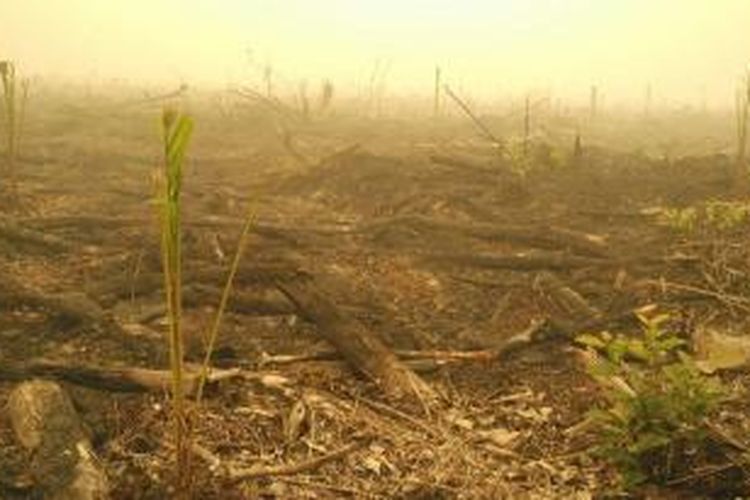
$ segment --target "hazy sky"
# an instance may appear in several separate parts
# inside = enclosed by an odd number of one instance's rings
[[[483,95],[552,90],[555,94],[586,96],[590,84],[599,84],[612,99],[642,96],[649,81],[659,96],[698,103],[705,94],[711,102],[731,102],[733,88],[750,61],[750,0],[0,0],[0,56],[15,59],[27,72],[99,79],[115,77],[149,81],[215,83],[258,80],[259,68],[270,61],[283,84],[305,79],[315,83],[326,76],[341,84],[367,81],[377,61],[389,67],[387,82],[390,89],[430,92],[434,64],[441,63],[448,78],[464,88]]]

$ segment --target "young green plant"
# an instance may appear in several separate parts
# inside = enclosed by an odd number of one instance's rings
[[[190,426],[185,404],[185,395],[183,367],[183,341],[181,327],[181,210],[180,200],[183,174],[183,163],[194,125],[191,118],[171,109],[163,109],[162,116],[164,156],[163,170],[161,174],[161,191],[159,198],[161,209],[161,245],[169,331],[169,344],[172,396],[172,404],[177,470],[177,493],[183,495],[188,491],[190,476]]]
[[[726,394],[718,379],[704,375],[690,356],[683,350],[686,342],[664,327],[669,316],[663,315],[649,318],[639,315],[642,325],[642,335],[634,337],[606,333],[578,335],[577,342],[589,348],[582,354],[590,374],[602,389],[606,402],[601,407],[590,410],[588,418],[600,440],[594,452],[615,466],[620,473],[623,487],[628,491],[645,482],[663,483],[673,479],[677,465],[687,465],[687,450],[707,451],[708,445],[705,439],[706,421],[716,413]]]

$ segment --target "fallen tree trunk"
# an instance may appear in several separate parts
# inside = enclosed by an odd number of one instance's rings
[[[441,254],[424,256],[425,260],[436,263],[488,269],[498,269],[524,271],[549,270],[565,270],[600,265],[609,261],[598,259],[571,256],[557,253],[540,254],[542,253],[509,255],[477,254],[456,253],[454,254]]]
[[[25,306],[42,309],[62,326],[95,325],[101,325],[109,323],[105,312],[98,303],[92,300],[87,295],[82,293],[44,294],[23,285],[16,280],[5,276],[3,286],[0,292],[0,308],[12,308]]]
[[[427,351],[397,350],[393,351],[403,363],[416,371],[421,365],[411,362],[432,362],[431,369],[444,364],[467,363],[485,363],[505,358],[514,353],[538,343],[556,338],[569,339],[577,333],[609,327],[636,319],[632,309],[624,310],[606,315],[584,316],[577,322],[562,321],[554,318],[534,323],[524,330],[508,337],[496,345],[485,349],[461,351]],[[261,357],[260,365],[283,365],[316,361],[335,361],[341,359],[340,354],[332,351],[324,351],[309,354],[297,355],[265,355]]]
[[[354,319],[345,314],[322,292],[318,281],[310,279],[293,282],[276,283],[278,287],[295,306],[300,316],[316,324],[320,335],[337,349],[352,367],[379,385],[388,396],[397,399],[406,398],[417,399],[422,402],[434,400],[436,395],[429,385],[402,363],[398,359],[385,345],[376,334]]]
[[[373,440],[370,438],[366,438],[351,443],[331,452],[301,463],[273,466],[255,466],[247,468],[241,468],[229,467],[228,473],[230,482],[238,482],[254,478],[273,476],[282,476],[293,475],[313,471],[326,464],[335,460],[339,460],[353,452],[367,446]]]
[[[436,164],[453,168],[458,169],[464,173],[467,171],[473,171],[494,176],[498,176],[498,168],[490,164],[486,159],[474,158],[469,158],[464,155],[460,157],[456,155],[451,156],[440,154],[434,154],[430,155],[430,161]]]
[[[35,230],[30,229],[24,224],[20,224],[6,220],[0,220],[0,240],[7,242],[2,245],[21,251],[28,251],[33,250],[40,251],[44,253],[56,253],[68,251],[74,248],[74,245],[69,242],[58,237]]]
[[[90,293],[101,303],[111,307],[117,300],[146,295],[156,292],[163,287],[164,279],[161,270],[148,270],[132,275],[120,274],[112,276],[92,286]],[[242,266],[238,269],[234,284],[239,285],[274,288],[276,282],[287,280],[293,280],[303,276],[294,265],[293,264],[263,265],[250,264]],[[183,282],[186,286],[213,287],[221,287],[226,279],[227,269],[219,266],[201,263],[191,266],[187,266],[183,274]],[[240,304],[244,299],[239,299]]]
[[[393,352],[405,366],[417,373],[433,372],[441,367],[453,364],[472,362],[486,362],[494,359],[495,353],[491,350],[485,349],[483,350],[459,351],[429,351],[395,350]],[[345,362],[337,351],[331,350],[298,355],[271,355],[263,352],[258,365],[263,366],[273,365],[273,366],[312,362]]]
[[[376,238],[380,237],[389,230],[406,229],[414,233],[419,233],[423,235],[439,233],[456,237],[473,238],[486,241],[517,243],[543,249],[567,251],[577,254],[593,257],[609,257],[609,248],[602,236],[554,227],[533,226],[529,227],[522,226],[469,223],[460,224],[456,222],[418,216],[405,216],[375,222],[367,226],[366,231],[374,234]]]
[[[228,310],[250,316],[276,316],[293,314],[295,310],[294,306],[274,287],[260,290],[234,289],[229,299]],[[221,293],[220,287],[205,285],[190,285],[183,291],[183,305],[187,307],[197,307],[209,304],[218,304]]]
[[[608,257],[608,249],[603,238],[597,235],[582,233],[566,229],[549,227],[524,227],[481,225],[473,225],[467,228],[467,233],[474,237],[488,241],[497,241],[516,242],[539,248],[554,250],[561,250],[588,256],[599,257]]]
[[[111,230],[116,228],[142,227],[156,224],[157,220],[144,217],[135,217],[82,215],[80,216],[64,216],[40,218],[36,217],[19,219],[19,223],[25,228],[30,227],[46,230],[66,230],[77,229],[82,236],[89,234],[99,234],[102,228],[107,228],[106,234],[113,234]],[[307,227],[288,226],[272,223],[254,223],[250,230],[251,233],[262,237],[294,243],[308,236],[333,236],[350,233],[350,229],[331,225]],[[185,227],[201,229],[234,229],[239,231],[244,223],[243,219],[228,217],[209,216],[184,220]],[[71,246],[53,235],[46,235],[35,230],[25,229],[34,242],[39,241],[40,245],[46,241],[50,243],[58,242],[63,245],[62,250]],[[7,223],[0,223],[0,237],[5,229],[9,231],[14,228],[19,229],[17,225],[11,226]]]
[[[105,474],[95,456],[89,439],[69,397],[58,384],[48,381],[35,380],[22,383],[14,389],[10,396],[7,407],[12,427],[19,443],[33,455],[31,467],[35,484],[45,498],[57,500],[101,500],[109,498],[109,486]]]
[[[74,366],[41,360],[17,365],[6,363],[0,366],[0,381],[20,381],[38,378],[43,379],[62,381],[95,389],[122,392],[166,392],[170,390],[171,384],[171,373],[166,370],[158,370],[129,367],[110,367]],[[183,387],[185,394],[190,395],[194,394],[197,388],[201,370],[195,369],[184,374]],[[207,379],[208,383],[240,376],[240,371],[236,369],[217,370],[212,369]]]

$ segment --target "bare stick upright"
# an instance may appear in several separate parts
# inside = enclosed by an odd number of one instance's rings
[[[271,64],[267,64],[264,69],[264,77],[266,89],[266,99],[272,99],[273,95],[273,87],[272,74],[273,72]]]
[[[527,93],[525,100],[524,125],[523,148],[523,153],[525,157],[528,156],[528,152],[530,135],[530,99]]]
[[[747,141],[748,123],[750,116],[750,71],[746,76],[741,88],[737,90],[735,105],[736,126],[737,136],[737,163],[738,173],[742,173],[745,169]]]
[[[590,116],[592,119],[596,117],[597,113],[598,89],[597,85],[592,85],[590,92]]]
[[[439,115],[440,111],[440,97],[441,75],[441,70],[440,66],[436,66],[435,69],[434,95],[433,110],[433,115],[436,119]]]

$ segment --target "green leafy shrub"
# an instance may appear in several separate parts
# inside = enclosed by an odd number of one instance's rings
[[[521,139],[511,139],[505,145],[504,152],[511,171],[520,178],[525,178],[533,172],[554,170],[562,166],[564,162],[561,152],[545,142],[530,142],[525,144]]]
[[[693,233],[698,231],[723,233],[734,230],[750,222],[750,203],[741,202],[709,201],[698,205],[684,208],[667,208],[662,210],[660,214],[661,222],[677,232],[684,233]]]
[[[607,333],[580,335],[576,340],[588,348],[585,352],[589,372],[603,389],[606,402],[604,407],[591,410],[588,417],[600,440],[594,452],[612,463],[620,472],[624,488],[629,489],[644,482],[662,483],[674,476],[676,464],[686,464],[688,460],[679,460],[689,452],[705,448],[704,430],[706,419],[713,414],[724,397],[724,391],[719,381],[700,372],[694,361],[683,349],[684,341],[663,327],[668,316],[659,316],[651,319],[641,317],[643,325],[641,337],[633,338]]]
[[[663,223],[675,231],[682,233],[690,233],[694,232],[698,224],[698,211],[694,206],[682,209],[678,208],[667,208],[663,210],[660,215]]]
[[[704,208],[707,225],[720,231],[728,231],[736,228],[746,223],[750,218],[750,204],[741,202],[730,202],[712,201],[706,203]]]

